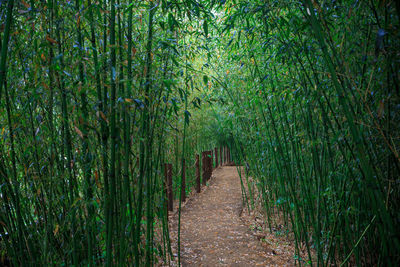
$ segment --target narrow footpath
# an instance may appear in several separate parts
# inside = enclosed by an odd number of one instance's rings
[[[214,170],[209,186],[202,188],[203,191],[186,202],[182,209],[181,220],[181,256],[182,266],[244,266],[248,267],[253,266],[291,266],[295,263],[286,257],[280,258],[275,251],[264,243],[260,242],[258,238],[254,236],[249,226],[242,220],[241,215],[243,208],[239,175],[235,166],[225,166]],[[177,237],[177,213],[171,219],[172,235]],[[176,251],[176,239],[174,245]]]

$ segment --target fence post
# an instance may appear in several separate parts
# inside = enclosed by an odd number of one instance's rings
[[[168,177],[168,164],[166,163],[164,163],[164,185],[165,203],[165,207],[167,215],[167,219],[168,218],[169,204],[168,200],[169,194],[168,195],[169,189],[168,191],[169,186]]]
[[[166,164],[167,173],[167,177],[168,183],[167,181],[168,188],[167,186],[168,200],[168,209],[169,211],[173,211],[173,198],[172,181],[172,164]]]
[[[211,163],[212,161],[211,166],[213,171],[214,167],[214,164],[215,160],[214,162],[215,154],[213,149],[211,149]]]
[[[211,149],[209,152],[208,150],[208,155],[207,159],[208,163],[208,172],[207,179],[208,181],[211,177],[213,166],[213,152]]]
[[[196,192],[199,193],[200,193],[201,189],[200,182],[200,167],[199,156],[200,155],[196,154],[196,160],[195,164],[196,168]]]
[[[218,166],[218,150],[216,146],[214,150],[215,156],[215,168],[219,167]]]
[[[186,199],[186,180],[185,182],[186,177],[185,164],[185,159],[183,159],[182,164],[182,178],[181,195],[181,200],[183,203]]]
[[[207,152],[205,151],[206,152],[202,152],[202,174],[203,172],[202,181],[203,185],[206,185],[207,173]]]

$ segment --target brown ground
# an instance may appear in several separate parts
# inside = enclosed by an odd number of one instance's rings
[[[209,187],[202,187],[202,193],[190,198],[182,208],[181,221],[181,256],[182,266],[266,266],[290,266],[294,265],[292,249],[285,249],[292,246],[285,240],[281,240],[272,234],[270,239],[264,232],[261,239],[254,226],[250,225],[252,219],[240,217],[243,209],[240,182],[236,166],[225,166],[214,170]],[[174,253],[176,257],[177,213],[170,218],[171,228],[171,237],[173,241]],[[171,264],[176,266],[176,261]]]

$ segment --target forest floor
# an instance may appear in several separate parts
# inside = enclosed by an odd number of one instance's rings
[[[283,235],[276,229],[271,233],[265,230],[265,219],[250,213],[243,207],[240,180],[236,166],[225,166],[215,169],[207,187],[202,187],[202,192],[191,196],[181,207],[181,266],[294,266],[294,241]],[[177,249],[178,213],[176,212],[170,216],[171,237],[175,259],[170,265],[177,266]]]

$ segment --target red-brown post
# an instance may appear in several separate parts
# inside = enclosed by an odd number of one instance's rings
[[[214,153],[213,149],[210,150],[211,154],[211,171],[213,169],[214,165],[214,159],[213,161],[214,157]]]
[[[183,159],[182,164],[182,179],[181,196],[181,200],[183,203],[186,199],[186,184],[185,180],[186,178],[185,163],[185,159]]]
[[[211,160],[211,174],[214,169],[213,167],[215,162],[215,157],[212,157]],[[212,155],[214,155],[214,151],[212,148],[211,152],[212,150]]]
[[[214,150],[215,156],[215,168],[219,167],[218,166],[218,151],[217,146]]]
[[[200,179],[200,167],[199,156],[200,155],[196,154],[196,160],[195,164],[196,168],[196,192],[199,193],[201,192]]]
[[[205,185],[206,185],[207,175],[207,152],[205,151],[206,152],[202,152],[202,173],[203,171],[202,180],[202,184]]]
[[[167,211],[167,216],[168,214],[168,164],[166,163],[164,163],[164,182],[165,190],[164,188],[165,200],[166,200],[165,203],[165,207]]]
[[[168,183],[167,183],[168,203],[168,209],[169,211],[173,211],[173,198],[172,181],[172,164],[166,164],[167,174]]]
[[[209,151],[206,151],[205,166],[206,175],[205,176],[207,182],[209,179],[209,167],[210,169],[209,164]]]
[[[209,180],[210,179],[212,174],[213,164],[212,150],[210,151],[208,151],[208,155],[207,159],[208,163],[208,171],[207,180]]]

